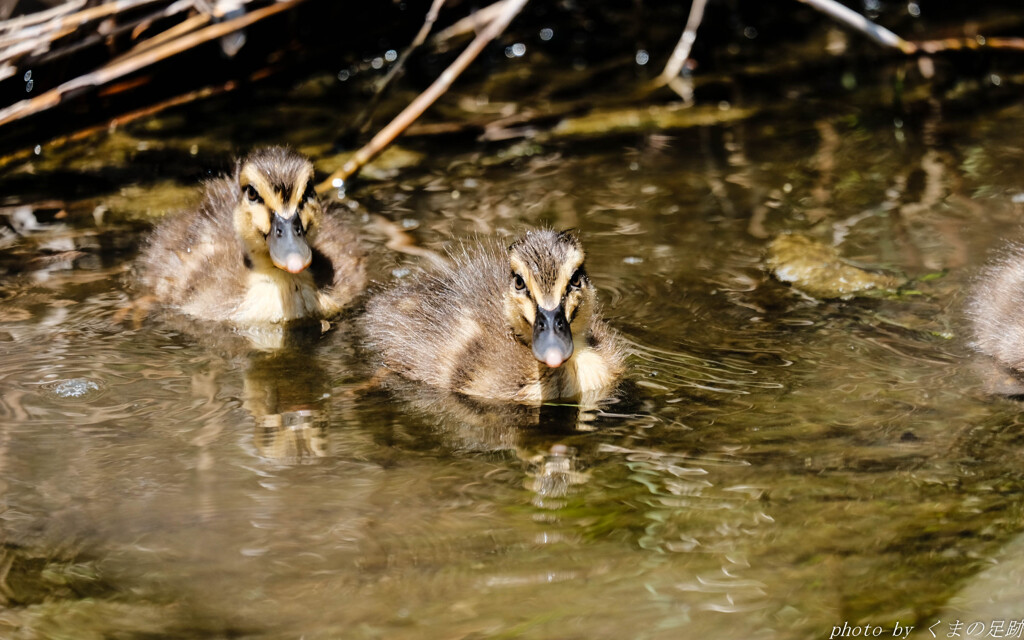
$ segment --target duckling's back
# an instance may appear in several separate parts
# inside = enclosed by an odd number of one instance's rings
[[[536,362],[526,349],[513,349],[516,339],[503,323],[502,294],[506,285],[507,260],[495,243],[485,243],[472,252],[462,246],[450,255],[450,264],[436,268],[428,273],[409,276],[410,281],[390,288],[374,297],[367,305],[366,328],[369,346],[381,354],[383,362],[396,373],[431,385],[456,391],[493,397],[511,397],[518,389],[515,373],[519,371],[536,371]],[[474,388],[486,387],[486,392],[473,393]]]
[[[993,357],[1011,369],[1024,372],[1024,245],[1014,245],[982,273],[975,283],[967,308],[967,314],[972,323],[973,335],[973,346],[980,351]]]

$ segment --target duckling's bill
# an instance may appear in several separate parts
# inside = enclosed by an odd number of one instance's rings
[[[556,309],[549,310],[537,305],[533,328],[532,351],[536,358],[550,367],[557,368],[572,356],[574,348],[571,330],[564,311],[564,306],[560,304]]]
[[[277,267],[293,274],[300,273],[308,267],[312,260],[312,251],[305,238],[305,234],[300,217],[297,213],[286,219],[275,211],[271,221],[271,230],[267,237],[267,245],[272,262]]]

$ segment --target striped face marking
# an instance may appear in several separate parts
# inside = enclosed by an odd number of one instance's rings
[[[300,273],[308,267],[312,260],[313,252],[310,243],[317,230],[322,211],[314,190],[314,170],[311,163],[297,154],[277,147],[255,153],[243,162],[238,173],[240,199],[235,214],[235,226],[246,245],[247,258],[260,267],[275,267],[293,274]]]
[[[559,255],[555,254],[544,256],[545,260],[530,260],[528,256],[517,254],[514,246],[510,258],[512,289],[513,295],[519,306],[523,317],[532,326],[535,321],[538,307],[551,311],[563,306],[567,318],[571,320],[575,315],[582,300],[580,293],[589,283],[586,276],[583,251],[575,246],[569,246]]]
[[[553,269],[547,274],[541,273],[514,254],[510,257],[510,262],[514,287],[518,293],[527,295],[537,305],[549,310],[557,308],[563,301],[569,302],[573,291],[581,288],[585,275],[583,264],[584,255],[579,251],[574,251],[565,257],[565,261],[557,265],[552,265]]]
[[[272,214],[276,214],[287,220],[298,214],[303,230],[309,228],[314,213],[308,205],[312,203],[318,205],[313,187],[313,170],[310,165],[300,174],[295,176],[269,175],[251,163],[243,166],[238,180],[242,190],[243,206],[247,206],[252,212],[252,224],[264,235],[270,234]]]
[[[574,326],[580,311],[593,296],[584,267],[585,254],[575,237],[565,232],[541,231],[529,233],[509,249],[510,287],[506,308],[514,333],[531,348],[535,358],[553,368],[558,367],[572,356],[574,349],[573,335],[579,327]]]

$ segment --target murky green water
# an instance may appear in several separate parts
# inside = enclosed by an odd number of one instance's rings
[[[630,372],[619,401],[582,416],[572,407],[489,409],[412,388],[386,391],[366,386],[372,367],[359,346],[357,312],[322,336],[301,336],[276,353],[252,351],[240,337],[161,316],[133,317],[131,264],[148,219],[178,205],[206,170],[224,168],[232,151],[256,143],[292,143],[323,159],[337,114],[327,100],[286,104],[273,95],[244,122],[231,116],[232,98],[164,115],[8,165],[2,178],[10,223],[24,233],[1,236],[0,278],[0,636],[16,638],[483,638],[828,638],[835,625],[917,626],[948,632],[948,623],[1024,619],[1019,578],[1004,573],[1019,563],[1024,481],[1019,403],[989,396],[967,350],[959,308],[973,271],[1017,227],[1024,174],[1024,106],[1013,105],[967,117],[934,100],[911,115],[858,96],[844,104],[782,101],[766,112],[728,125],[526,144],[415,141],[422,163],[356,189],[356,211],[371,245],[382,241],[374,215],[402,224],[427,248],[441,249],[450,238],[509,233],[537,224],[580,228],[607,316],[631,344]],[[849,259],[911,279],[901,295],[841,302],[814,301],[767,277],[761,258],[770,239],[794,230],[835,245]],[[375,277],[384,281],[415,266],[417,259],[379,249]],[[34,205],[41,228],[26,229],[16,205]],[[281,131],[281,118],[309,125]]]

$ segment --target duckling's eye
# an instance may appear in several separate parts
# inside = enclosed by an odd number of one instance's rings
[[[250,202],[259,203],[263,203],[263,199],[258,193],[256,189],[253,185],[249,184],[244,187],[244,191],[245,195]]]
[[[513,273],[513,277],[514,285],[516,290],[521,291],[526,288],[526,284],[523,278],[518,274]]]
[[[580,288],[582,284],[584,277],[582,267],[574,272],[569,281],[570,287],[575,288]]]

